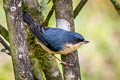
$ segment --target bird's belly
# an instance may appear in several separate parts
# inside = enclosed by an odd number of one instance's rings
[[[82,44],[81,43],[73,44],[75,45],[71,44],[65,44],[63,50],[56,52],[51,50],[44,45],[40,42],[41,47],[49,53],[56,54],[68,54],[72,52],[73,51],[77,50]]]
[[[43,49],[49,53],[55,53],[55,52],[51,50],[42,43],[41,42],[39,43]]]

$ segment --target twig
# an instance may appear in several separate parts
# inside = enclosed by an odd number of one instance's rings
[[[9,56],[10,47],[8,45],[0,35],[0,42],[5,48],[6,49],[2,49],[1,52],[4,52],[8,54]],[[8,50],[8,51],[7,52],[7,50]]]
[[[112,3],[114,7],[120,16],[120,4],[115,0],[111,0]]]
[[[6,49],[10,51],[10,47],[8,45],[0,35],[0,41],[1,43],[5,48]]]
[[[0,24],[0,33],[5,39],[6,40],[9,42],[9,35],[7,30]]]
[[[74,13],[74,18],[76,18],[76,17],[84,6],[88,0],[81,0],[77,7],[75,8]]]
[[[54,7],[56,6],[53,5],[46,18],[46,19],[43,24],[44,26],[48,26],[49,21],[52,16],[53,13],[55,9]]]
[[[0,24],[0,35],[2,35],[0,36],[0,42],[5,47],[5,49],[0,50],[0,52],[5,53],[7,54],[10,55],[10,48],[7,43],[4,41],[7,40],[9,42],[9,34],[8,34],[8,31]],[[4,37],[4,39],[2,37]],[[1,36],[3,36],[1,37]],[[6,39],[4,40],[4,39]]]

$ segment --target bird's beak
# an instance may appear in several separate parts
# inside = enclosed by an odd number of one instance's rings
[[[90,42],[85,40],[82,42],[80,43],[85,44],[89,43]]]

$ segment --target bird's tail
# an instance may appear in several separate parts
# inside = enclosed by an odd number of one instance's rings
[[[37,23],[30,15],[27,11],[24,11],[23,14],[23,18],[24,22],[25,22],[29,25],[35,25]]]
[[[30,26],[29,30],[36,36],[38,36],[38,33],[42,32],[41,29],[40,24],[35,21],[27,11],[24,11],[23,14],[23,21],[29,25]]]
[[[45,28],[40,26],[40,24],[33,19],[27,11],[24,11],[23,14],[23,18],[24,22],[26,22],[29,26],[30,24],[30,26],[29,30],[37,37],[39,41],[45,44],[47,43],[45,42],[43,37],[43,33],[45,29]]]

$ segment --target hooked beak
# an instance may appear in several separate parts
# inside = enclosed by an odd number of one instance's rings
[[[80,43],[85,44],[86,44],[90,42],[91,41],[87,41],[85,40]]]

